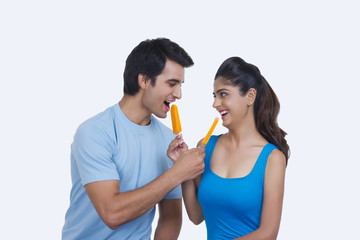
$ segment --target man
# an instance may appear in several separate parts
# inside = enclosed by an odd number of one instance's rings
[[[151,233],[151,226],[154,216],[155,206],[158,202],[159,218],[155,234],[155,239],[177,239],[180,231],[182,218],[180,184],[187,180],[192,179],[203,172],[204,147],[188,150],[181,136],[175,138],[170,129],[166,127],[154,117],[165,118],[169,109],[169,104],[181,98],[181,85],[184,81],[184,68],[194,65],[192,59],[179,45],[165,38],[142,41],[130,54],[127,59],[124,74],[124,95],[120,102],[81,124],[77,130],[71,148],[71,174],[73,184],[70,199],[70,206],[66,214],[62,235],[62,239],[150,239]]]

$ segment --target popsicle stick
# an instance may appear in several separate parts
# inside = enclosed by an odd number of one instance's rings
[[[207,134],[203,140],[203,142],[202,142],[204,146],[206,145],[212,134],[219,120],[219,119],[220,118],[216,117],[210,129]]]

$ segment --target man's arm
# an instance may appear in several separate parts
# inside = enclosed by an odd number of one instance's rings
[[[165,199],[160,201],[158,205],[159,211],[159,215],[158,224],[155,232],[154,239],[157,240],[172,240],[172,239],[176,240],[178,237],[181,229],[182,221],[182,199]]]
[[[132,191],[120,193],[120,185],[118,180],[114,180],[94,182],[85,185],[85,189],[96,210],[101,218],[110,229],[116,229],[123,224],[133,220],[142,215],[165,197],[171,190],[184,181],[191,179],[202,173],[204,168],[203,159],[205,155],[205,147],[200,148],[196,148],[183,152],[172,168],[171,168],[153,181],[143,187]]]

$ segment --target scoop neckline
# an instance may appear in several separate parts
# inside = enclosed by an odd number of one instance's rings
[[[213,171],[211,167],[211,164],[212,156],[209,162],[209,169],[212,174],[221,179],[226,180],[241,180],[246,178],[252,174],[255,168],[259,161],[259,160],[263,153],[265,148],[272,143],[266,143],[268,144],[264,145],[257,158],[255,163],[250,172],[246,175],[242,177],[228,178],[222,177],[217,174]],[[218,138],[217,137],[216,141],[217,143]],[[215,147],[215,145],[213,150],[214,152]],[[216,145],[216,143],[214,144]]]

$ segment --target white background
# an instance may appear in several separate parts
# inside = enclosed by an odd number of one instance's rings
[[[314,0],[296,1],[125,1],[15,1],[5,0],[0,2],[0,161],[0,203],[0,239],[60,239],[71,188],[69,155],[73,134],[80,123],[120,100],[122,96],[122,74],[126,57],[139,42],[148,38],[167,37],[183,46],[195,61],[194,67],[187,69],[182,99],[178,104],[185,139],[192,148],[205,134],[217,113],[212,108],[212,88],[214,74],[221,63],[230,56],[239,56],[258,66],[279,97],[281,105],[279,124],[288,134],[287,139],[292,151],[287,170],[285,196],[281,226],[278,239],[284,240],[325,239],[354,239],[358,237],[359,195],[359,101],[358,97],[360,44],[359,31],[360,15],[357,1],[318,1]],[[180,239],[206,239],[205,225],[194,226],[184,213],[184,221]],[[226,131],[219,123],[214,134]],[[170,127],[170,117],[163,122]]]

